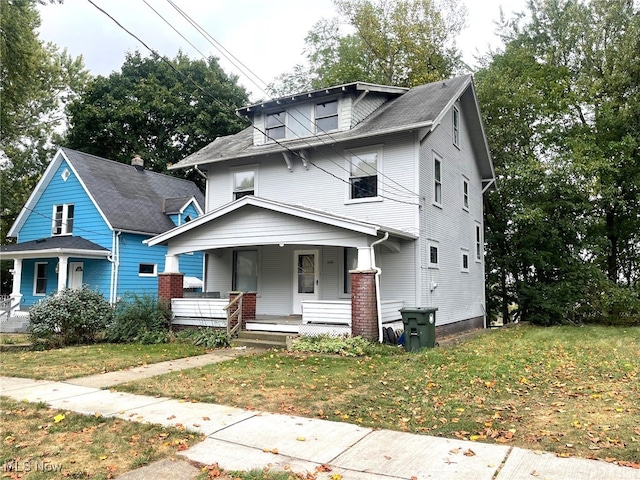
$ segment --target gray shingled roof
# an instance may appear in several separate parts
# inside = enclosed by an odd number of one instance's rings
[[[204,196],[193,182],[146,170],[138,170],[132,166],[66,148],[61,148],[65,155],[113,228],[117,230],[150,234],[158,234],[175,227],[172,221],[163,211],[163,201],[169,199],[194,197],[200,206],[204,208]]]
[[[4,245],[0,246],[0,252],[5,253],[34,252],[38,251],[61,250],[74,250],[93,251],[99,254],[108,253],[109,250],[82,237],[74,236],[55,236],[9,245]]]
[[[365,138],[404,128],[413,128],[418,125],[427,125],[431,122],[435,121],[454,97],[461,94],[461,89],[471,81],[471,75],[465,75],[412,88],[405,93],[389,101],[351,130],[331,133],[329,138],[317,139],[313,137],[290,140],[282,142],[289,149],[294,149],[326,145],[327,141],[336,142],[346,141],[356,138]],[[176,169],[247,156],[259,155],[284,151],[284,147],[276,143],[261,145],[253,145],[253,127],[248,127],[237,134],[224,137],[218,137],[215,141],[170,167]]]

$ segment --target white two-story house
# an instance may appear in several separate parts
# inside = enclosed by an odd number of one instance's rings
[[[178,254],[196,251],[205,252],[205,292],[255,291],[255,317],[286,316],[300,319],[301,328],[328,323],[352,328],[353,305],[362,295],[352,292],[353,274],[371,273],[375,303],[368,312],[377,326],[399,321],[401,307],[437,307],[437,327],[445,332],[485,326],[485,292],[483,246],[483,194],[495,184],[494,172],[471,76],[462,76],[409,89],[363,83],[351,83],[267,101],[238,109],[238,114],[247,118],[251,125],[236,135],[222,137],[171,167],[199,169],[206,177],[205,215],[148,240],[149,245],[167,244],[166,272],[180,272]]]

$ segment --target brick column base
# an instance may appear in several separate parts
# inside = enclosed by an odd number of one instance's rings
[[[244,292],[242,299],[242,321],[241,330],[246,330],[246,320],[255,320],[256,316],[256,292]],[[229,300],[230,302],[238,296],[240,292],[229,292]],[[231,307],[229,314],[234,314],[238,307],[238,303]],[[232,320],[231,329],[236,325],[237,321],[236,319]]]
[[[175,273],[158,273],[158,297],[162,300],[167,301],[170,307],[172,297],[173,298],[183,298],[183,281],[184,273]]]
[[[352,336],[360,336],[371,341],[377,342],[379,338],[375,278],[376,270],[369,270],[365,271],[351,271],[351,278]]]

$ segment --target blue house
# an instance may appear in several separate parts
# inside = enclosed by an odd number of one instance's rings
[[[17,244],[1,246],[0,253],[2,260],[14,260],[11,305],[15,311],[23,311],[45,296],[65,288],[79,288],[83,285],[100,292],[113,304],[127,292],[158,294],[158,275],[165,262],[166,246],[147,247],[145,240],[190,221],[203,213],[204,196],[193,182],[145,170],[142,159],[137,155],[130,165],[124,164],[61,147],[56,154],[7,235],[17,238]],[[184,288],[194,290],[202,288],[203,254],[198,252],[181,254],[180,264],[185,274]]]

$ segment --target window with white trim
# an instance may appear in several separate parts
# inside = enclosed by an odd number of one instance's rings
[[[332,101],[317,103],[315,106],[315,115],[316,133],[321,133],[334,131],[338,129],[338,103],[336,99]]]
[[[479,262],[482,260],[483,249],[482,236],[482,229],[480,224],[476,222],[475,229],[475,253],[476,261]]]
[[[44,262],[35,262],[34,281],[34,287],[33,294],[36,296],[42,296],[46,295],[48,266],[48,263]]]
[[[466,248],[461,248],[461,272],[466,273],[470,272],[469,271],[469,250]]]
[[[233,254],[232,291],[257,292],[258,288],[258,260],[259,262],[258,250],[235,250]]]
[[[434,179],[434,196],[433,200],[436,205],[442,205],[442,163],[440,158],[434,156],[434,165],[433,169]]]
[[[275,140],[284,139],[286,136],[286,126],[285,119],[286,115],[285,111],[282,111],[266,115],[265,126],[265,132],[268,140]]]
[[[73,230],[74,214],[74,204],[63,204],[59,205],[54,205],[53,209],[52,236],[71,235]]]
[[[428,262],[429,268],[439,268],[439,246],[437,242],[431,241],[428,246],[429,250],[428,255],[429,255]]]
[[[460,121],[460,113],[458,107],[454,106],[452,110],[452,139],[453,145],[459,148],[459,143]]]
[[[140,263],[139,266],[139,276],[142,277],[153,277],[157,276],[157,264],[147,263]]]
[[[469,209],[469,182],[467,178],[463,177],[462,187],[463,201],[463,206],[462,204],[463,209],[468,211]]]
[[[233,193],[233,200],[236,200],[248,195],[255,195],[256,179],[257,173],[256,169],[243,169],[241,170],[236,170],[232,171]]]
[[[349,199],[353,200],[362,199],[370,199],[377,198],[379,193],[378,174],[381,169],[381,149],[372,150],[370,149],[364,150],[350,151],[345,154],[349,162]]]

